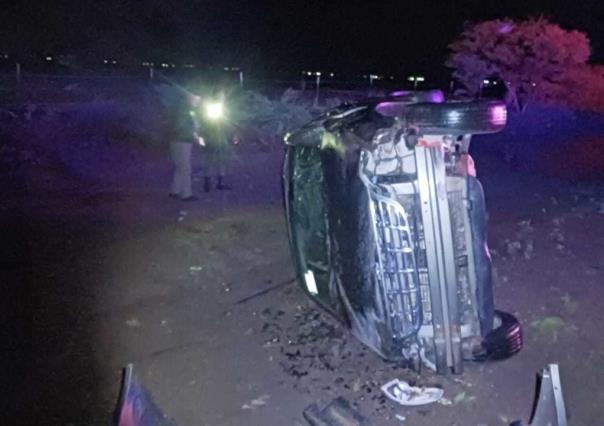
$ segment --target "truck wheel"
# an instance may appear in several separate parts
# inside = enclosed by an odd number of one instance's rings
[[[424,134],[485,134],[498,132],[504,128],[507,120],[507,111],[504,103],[500,101],[484,101],[451,101],[443,103],[421,103],[408,105],[405,109],[404,116],[408,124],[419,127]]]
[[[517,318],[506,312],[495,310],[495,321],[500,324],[486,335],[481,344],[473,351],[472,358],[473,361],[481,362],[493,360],[501,360],[509,358],[520,351],[523,346],[523,338],[521,325]]]

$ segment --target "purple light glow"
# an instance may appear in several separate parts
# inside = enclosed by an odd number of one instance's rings
[[[497,125],[505,125],[507,120],[507,110],[505,106],[503,105],[498,105],[491,108],[490,113],[490,120],[492,124]]]
[[[375,110],[383,116],[389,117],[393,117],[397,116],[401,114],[404,108],[404,104],[401,102],[381,102],[375,106]]]
[[[440,90],[431,90],[428,95],[428,98],[430,102],[435,103],[441,103],[445,101],[445,98],[444,93]]]
[[[444,94],[441,90],[417,91],[400,90],[389,93],[393,97],[406,98],[402,101],[413,102],[418,102],[441,103],[445,100]]]
[[[412,93],[411,91],[401,90],[397,91],[395,91],[390,94],[391,96],[396,97],[406,96]]]

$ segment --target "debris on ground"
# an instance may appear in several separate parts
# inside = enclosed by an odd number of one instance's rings
[[[134,318],[124,321],[129,328],[139,328],[141,325],[140,321],[138,319]]]
[[[281,384],[317,398],[317,390],[328,397],[344,396],[354,404],[362,407],[364,415],[369,418],[373,416],[393,416],[386,397],[379,391],[380,385],[395,371],[399,375],[411,372],[400,365],[376,362],[377,358],[334,319],[318,311],[311,303],[296,306],[295,312],[287,312],[281,309],[268,307],[261,311],[259,316],[265,323],[259,328],[264,342],[263,346],[279,364],[286,377]]]
[[[382,392],[390,399],[402,405],[409,406],[413,406],[424,405],[439,401],[443,396],[444,390],[440,388],[430,387],[418,387],[409,385],[407,382],[397,379],[393,379],[381,387]]]
[[[243,404],[241,408],[245,410],[251,410],[266,405],[270,397],[268,394],[264,394],[254,399],[249,402],[250,403]]]
[[[303,413],[304,417],[311,426],[361,426],[365,424],[365,418],[352,407],[349,401],[342,397],[338,397],[329,403],[323,410],[319,410],[318,405],[314,403],[308,406]]]
[[[457,405],[461,403],[471,404],[475,402],[476,401],[476,397],[467,393],[467,392],[463,391],[458,394],[454,397],[452,401],[453,405]]]

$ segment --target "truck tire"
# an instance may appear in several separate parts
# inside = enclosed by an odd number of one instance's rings
[[[507,359],[519,352],[523,346],[523,338],[521,325],[517,318],[511,314],[501,311],[495,310],[495,320],[499,322],[499,326],[495,328],[485,336],[480,346],[476,348],[473,352],[472,360],[478,362],[493,361]]]
[[[505,127],[507,116],[507,111],[504,103],[500,101],[451,101],[444,103],[421,103],[408,105],[405,109],[404,117],[409,125],[417,126],[425,134],[485,134],[499,132]]]

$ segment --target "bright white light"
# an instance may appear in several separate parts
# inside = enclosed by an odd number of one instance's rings
[[[103,62],[105,64],[107,64],[109,61],[106,59],[104,59]]]
[[[312,74],[312,72],[308,71],[307,74],[309,76],[313,75]]]
[[[414,76],[410,76],[409,78],[408,76],[408,81],[415,81],[415,77]]]
[[[333,73],[334,72],[330,73],[330,77],[334,77],[336,75]]]
[[[222,103],[220,102],[211,102],[206,104],[205,105],[205,112],[207,117],[212,120],[218,120],[222,118],[224,114],[224,108]]]
[[[425,81],[425,78],[422,76],[418,76],[417,78],[416,76],[416,81],[421,82]]]
[[[316,77],[317,76],[321,76],[321,72],[320,71],[316,71],[318,72],[315,72]]]
[[[304,275],[305,283],[308,290],[311,294],[316,295],[318,294],[318,289],[313,272],[309,269]]]
[[[488,85],[490,84],[490,80],[486,79],[484,81],[483,79],[483,84]]]
[[[52,56],[47,56],[46,59],[46,61],[52,61],[53,57],[52,59]]]

